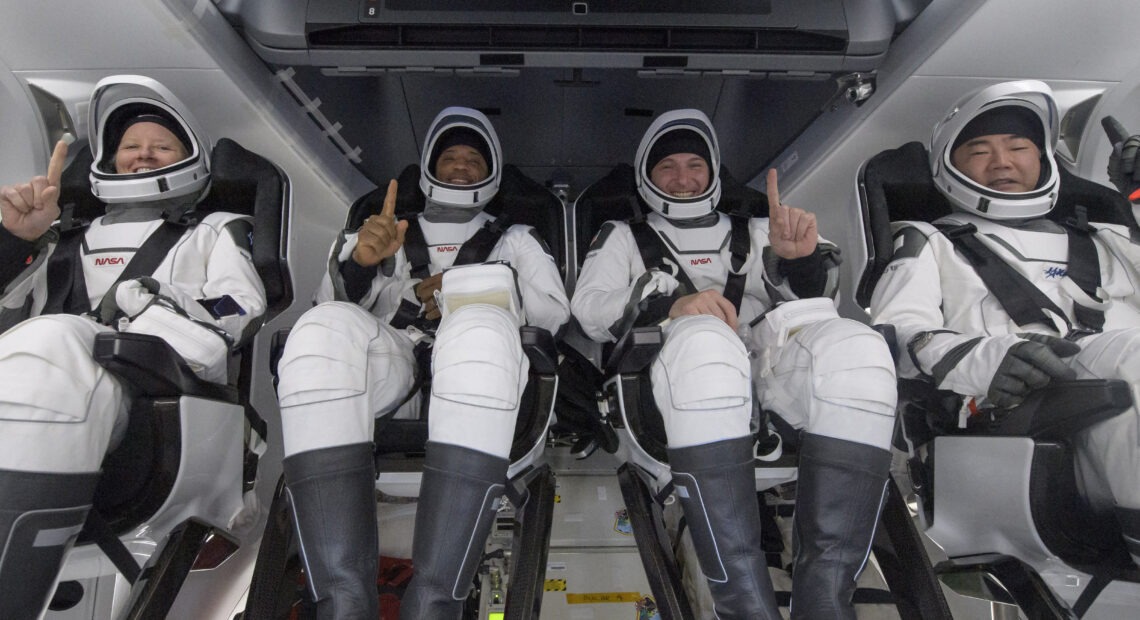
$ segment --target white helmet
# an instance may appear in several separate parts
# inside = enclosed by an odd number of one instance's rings
[[[635,157],[635,173],[637,192],[651,209],[664,216],[673,219],[692,219],[711,213],[719,202],[721,191],[719,179],[720,158],[718,141],[710,120],[702,111],[694,109],[681,109],[663,113],[648,128],[641,141]],[[667,135],[674,139],[678,130],[694,133],[693,140],[686,140],[695,153],[705,157],[709,166],[710,182],[705,191],[697,196],[686,198],[676,198],[664,192],[651,181],[652,168],[664,157],[679,151],[674,150],[663,154],[653,148]]]
[[[93,194],[105,203],[139,202],[181,197],[200,192],[207,186],[210,177],[209,140],[181,102],[163,85],[148,77],[133,75],[118,75],[105,78],[97,83],[91,97],[89,108],[89,143],[94,150],[94,159],[89,177]],[[119,142],[130,122],[143,114],[148,115],[175,134],[185,144],[189,156],[181,161],[150,172],[118,174],[115,169],[114,161]]]
[[[447,206],[481,208],[491,200],[498,191],[502,174],[502,150],[496,133],[488,118],[478,110],[462,107],[448,107],[438,114],[430,127],[426,137],[421,159],[420,188],[428,200]],[[488,167],[488,177],[482,181],[469,185],[446,184],[435,176],[435,164],[441,151],[455,144],[466,144],[482,153]]]
[[[984,88],[966,97],[953,107],[946,117],[935,126],[932,136],[929,155],[933,180],[938,188],[952,204],[962,209],[993,220],[1008,220],[1032,218],[1047,214],[1055,204],[1059,189],[1059,174],[1053,157],[1058,131],[1058,111],[1051,89],[1043,82],[1031,80],[1000,83]],[[1024,116],[1032,124],[1030,128],[1036,134],[1038,121],[1041,127],[1039,135],[1026,136],[1041,141],[1038,145],[1041,151],[1041,171],[1037,187],[1029,192],[1003,192],[992,189],[970,179],[952,165],[952,151],[968,124],[983,114],[1004,107],[1013,107],[1028,111]]]

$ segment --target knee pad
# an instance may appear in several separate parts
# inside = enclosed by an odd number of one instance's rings
[[[663,417],[670,446],[677,447],[700,444],[747,435],[751,416],[751,373],[748,354],[740,337],[721,320],[708,316],[680,318],[668,327],[665,343],[651,369],[654,398]]]
[[[329,302],[315,307],[304,314],[296,323],[290,333],[278,367],[279,384],[277,393],[282,408],[353,397],[365,393],[367,386],[368,366],[370,362],[384,364],[397,349],[394,339],[398,336],[383,329],[377,319],[355,305],[341,302]],[[375,357],[370,361],[370,352]]]
[[[897,400],[897,384],[893,360],[887,345],[880,335],[869,327],[856,321],[840,318],[813,324],[793,336],[778,355],[768,388],[778,392],[785,385],[802,386],[791,393],[794,408],[806,407],[803,427],[811,432],[836,438],[851,440],[882,448],[889,448]]]
[[[504,308],[483,304],[470,304],[458,308],[444,318],[437,333],[432,360],[432,398],[462,403],[480,408],[500,410],[518,410],[527,367],[515,318]]]
[[[106,329],[84,318],[67,315],[47,315],[21,322],[0,337],[0,381],[5,387],[0,393],[0,419],[56,423],[75,423],[84,421],[94,400],[98,400],[96,392],[110,390],[109,396],[121,401],[121,389],[91,357],[95,334]]]

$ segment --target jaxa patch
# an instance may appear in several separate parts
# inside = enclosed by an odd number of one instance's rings
[[[632,526],[629,518],[627,509],[624,508],[615,512],[615,518],[614,531],[627,536],[632,535]]]
[[[650,596],[646,596],[636,603],[637,616],[637,620],[657,620],[660,616],[654,600]]]

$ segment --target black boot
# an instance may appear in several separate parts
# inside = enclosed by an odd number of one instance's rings
[[[799,468],[793,531],[794,563],[793,567],[792,618],[816,620],[855,619],[856,615],[851,601],[858,577],[868,556],[876,524],[885,495],[891,459],[890,451],[855,442],[804,433],[799,450]]]
[[[416,514],[413,547],[413,577],[401,602],[401,620],[446,620],[460,617],[505,489],[508,460],[451,444],[428,442],[421,488]]]
[[[303,452],[286,458],[283,462],[286,486],[291,502],[310,592],[315,599],[318,619],[375,619],[380,615],[377,588],[378,548],[374,463],[371,443],[362,443]]]
[[[775,600],[764,551],[761,547],[761,523],[755,479],[751,437],[743,437],[691,447],[670,448],[668,452],[674,485],[688,525],[701,569],[708,582],[718,619],[778,620],[780,616]]]
[[[17,620],[38,618],[52,592],[65,554],[74,544],[83,526],[93,498],[99,473],[69,474],[40,473],[0,470],[0,618]]]

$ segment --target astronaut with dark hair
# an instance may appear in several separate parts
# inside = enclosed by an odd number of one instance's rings
[[[895,376],[889,350],[881,337],[864,324],[837,316],[833,301],[838,285],[838,248],[819,239],[814,214],[780,203],[774,170],[768,176],[769,218],[729,215],[716,210],[721,197],[719,145],[710,120],[699,110],[676,110],[662,114],[648,128],[636,152],[635,169],[639,206],[649,208],[644,221],[607,221],[593,241],[578,280],[571,311],[594,341],[615,342],[634,326],[662,325],[665,341],[650,370],[654,400],[663,419],[672,478],[718,618],[779,618],[764,552],[754,473],[754,400],[801,432],[794,527],[795,548],[792,611],[793,618],[855,618],[850,599],[865,561],[888,478],[896,396]],[[646,259],[645,245],[659,245],[664,260],[659,266]]]
[[[225,383],[230,350],[257,328],[266,305],[264,288],[250,257],[250,218],[216,211],[197,220],[184,218],[209,191],[211,143],[181,103],[163,85],[142,76],[113,76],[98,82],[90,100],[89,143],[95,154],[90,173],[91,191],[108,207],[83,231],[60,233],[60,179],[68,149],[66,141],[56,145],[46,176],[36,176],[29,183],[0,186],[0,330],[0,424],[0,618],[36,617],[46,603],[66,550],[74,543],[92,503],[104,456],[122,441],[131,399],[120,381],[91,358],[96,334],[113,330],[154,335],[167,341],[201,378]],[[169,236],[170,248],[153,257],[157,266],[147,275],[124,277],[146,241],[160,235]]]
[[[962,395],[973,412],[1017,405],[1032,392],[1058,379],[1122,379],[1130,384],[1134,404],[1128,411],[1085,429],[1073,438],[1079,486],[1095,509],[1116,513],[1134,559],[1140,560],[1140,429],[1137,404],[1140,398],[1140,246],[1126,225],[1083,221],[1079,217],[1061,224],[1047,217],[1056,205],[1061,180],[1053,154],[1058,135],[1058,110],[1050,88],[1037,80],[996,84],[967,95],[934,127],[929,160],[935,183],[955,211],[933,223],[900,222],[893,225],[896,250],[871,299],[873,320],[894,325],[900,350],[899,376],[925,378],[938,388]],[[1011,270],[1027,292],[1016,293],[1040,313],[1032,320],[1005,306],[1006,291],[992,289],[958,247],[955,238],[967,240]],[[1110,169],[1123,192],[1135,190],[1125,171]]]
[[[423,213],[397,222],[395,180],[389,186],[383,210],[337,239],[316,300],[321,303],[304,314],[293,328],[279,366],[279,396],[283,426],[286,482],[294,510],[309,584],[321,618],[375,618],[378,614],[377,577],[378,553],[373,446],[374,418],[418,411],[416,343],[432,342],[428,440],[413,543],[414,576],[401,602],[402,618],[459,618],[505,487],[510,450],[529,363],[521,347],[519,327],[528,323],[556,333],[569,316],[569,305],[554,258],[532,227],[513,224],[500,234],[482,265],[457,266],[466,246],[495,218],[482,209],[497,194],[503,167],[501,147],[490,121],[477,110],[453,107],[441,111],[429,129],[422,155],[420,186],[427,200]],[[430,263],[416,267],[411,247],[430,256]]]

